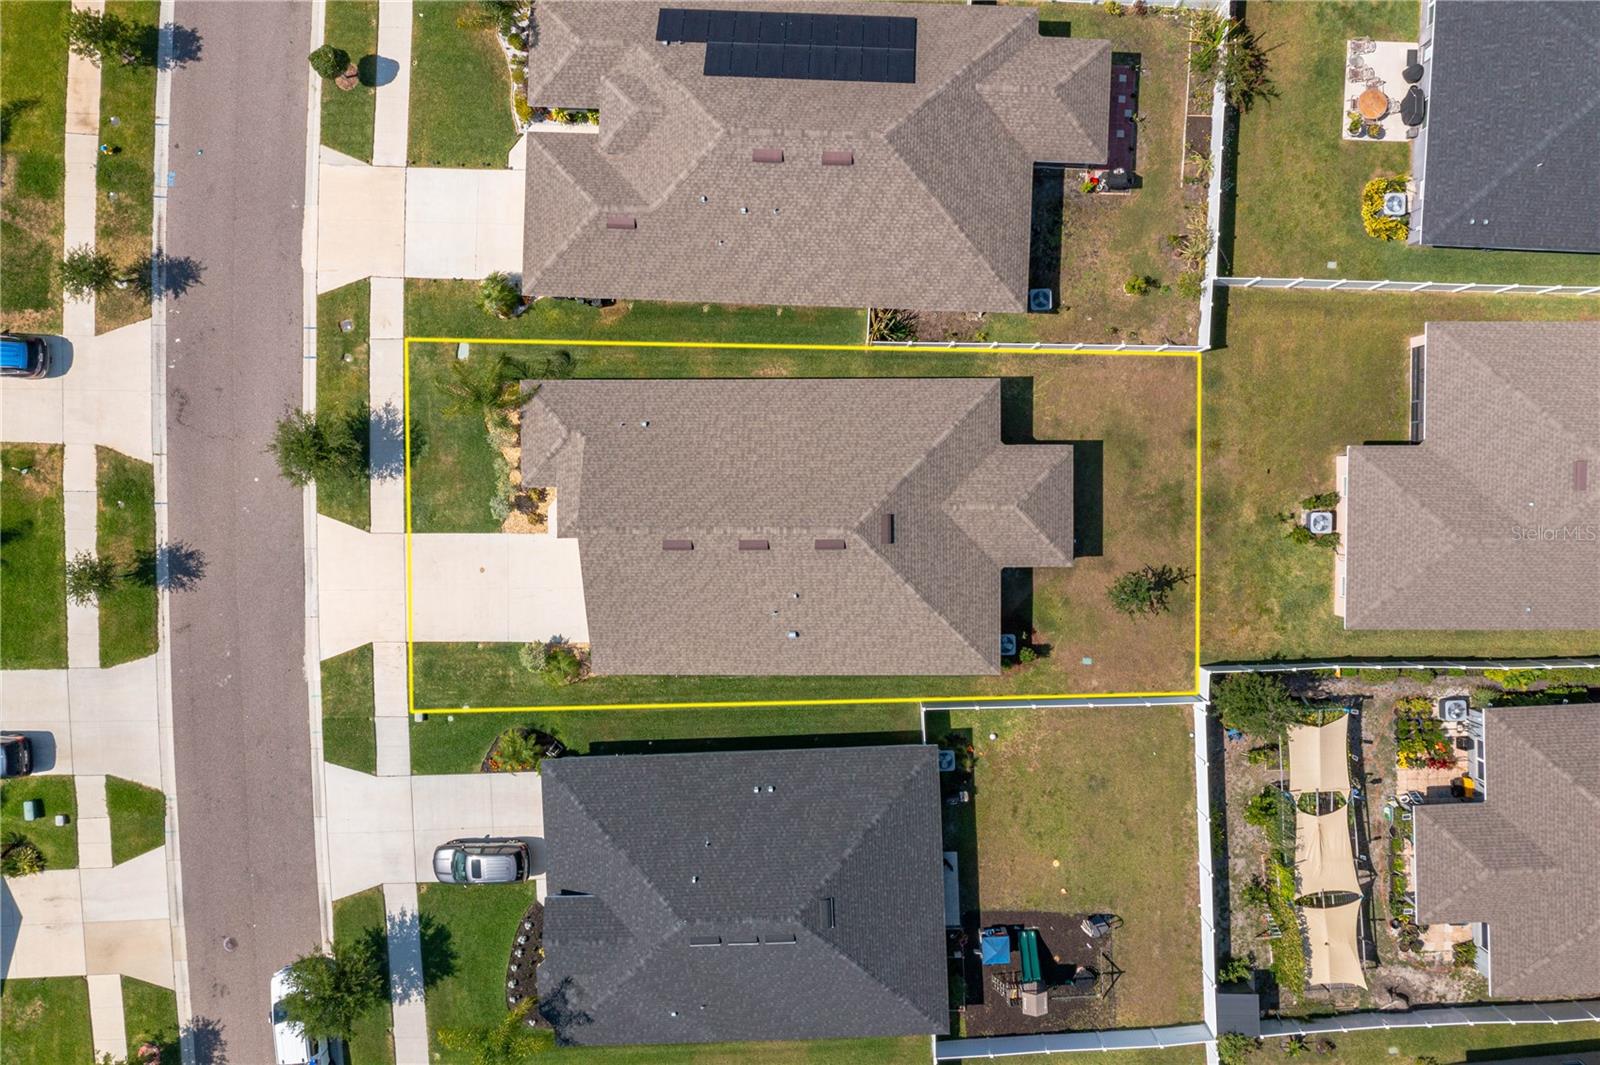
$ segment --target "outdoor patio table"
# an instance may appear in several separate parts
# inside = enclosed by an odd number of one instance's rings
[[[1379,88],[1367,88],[1359,97],[1357,103],[1357,109],[1364,118],[1375,121],[1384,117],[1389,109],[1389,103],[1387,95]]]

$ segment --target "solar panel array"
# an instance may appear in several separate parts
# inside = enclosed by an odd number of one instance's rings
[[[799,13],[759,10],[661,8],[655,40],[665,43],[706,43],[704,74],[711,76],[755,77],[888,83],[915,83],[917,21],[914,17]]]

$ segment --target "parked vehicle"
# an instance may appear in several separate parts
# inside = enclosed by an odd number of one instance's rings
[[[49,349],[43,337],[25,334],[0,333],[0,376],[31,378],[43,377],[48,373],[50,364]]]
[[[271,1018],[276,1065],[335,1065],[333,1046],[326,1039],[308,1039],[300,1025],[287,1019],[282,1003],[291,990],[289,966],[274,973],[270,984],[272,1008]]]
[[[437,879],[443,883],[467,884],[516,882],[526,879],[530,865],[528,845],[519,839],[484,837],[477,839],[463,839],[453,840],[437,848],[434,855],[433,866]]]
[[[0,778],[29,775],[32,771],[33,767],[32,745],[29,738],[24,734],[0,734]]]

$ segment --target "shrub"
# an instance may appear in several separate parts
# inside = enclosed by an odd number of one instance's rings
[[[1225,1033],[1219,1037],[1216,1044],[1218,1059],[1221,1065],[1240,1065],[1258,1049],[1256,1041],[1245,1035],[1238,1033]]]
[[[1257,737],[1269,739],[1274,738],[1290,725],[1298,723],[1301,715],[1299,708],[1281,679],[1271,674],[1248,672],[1229,674],[1217,681],[1213,697],[1213,703],[1224,725]]]
[[[9,878],[19,878],[41,872],[46,868],[46,862],[42,852],[31,840],[15,831],[6,833],[0,845],[0,873]]]
[[[486,276],[480,284],[478,295],[479,306],[488,313],[502,319],[508,319],[514,316],[522,305],[522,293],[517,285],[507,273],[496,271]]]
[[[1200,207],[1186,215],[1184,232],[1167,236],[1168,244],[1180,260],[1194,270],[1203,270],[1208,256],[1215,240],[1215,234],[1210,230],[1204,209]]]
[[[62,260],[60,274],[63,291],[69,296],[80,299],[103,292],[114,285],[117,280],[117,271],[110,257],[85,245],[71,250]]]
[[[513,106],[519,122],[525,125],[533,121],[533,109],[524,96],[519,95],[514,97]]]
[[[1103,0],[1102,7],[1107,14],[1120,17],[1124,14],[1124,6],[1117,0]]]
[[[308,55],[308,62],[316,74],[326,80],[331,80],[341,75],[350,67],[350,54],[339,48],[325,43]]]
[[[1126,294],[1139,296],[1147,294],[1156,286],[1156,279],[1142,275],[1130,275],[1124,282],[1123,287]]]
[[[1037,652],[1030,646],[1024,646],[1019,647],[1017,656],[1019,664],[1025,665],[1033,662],[1037,660],[1038,656]]]
[[[1503,690],[1510,692],[1527,691],[1535,683],[1544,679],[1550,679],[1550,671],[1535,669],[1488,669],[1483,672],[1484,677],[1500,685]],[[1589,681],[1597,678],[1584,678]]]
[[[564,349],[547,354],[545,361],[543,375],[544,379],[559,380],[571,378],[575,372],[575,357]]]
[[[918,320],[917,312],[910,310],[886,308],[873,308],[869,313],[869,337],[871,341],[905,341],[914,339]]]
[[[521,0],[477,0],[455,20],[457,27],[464,29],[494,29],[503,36],[508,36],[515,32]]]
[[[1410,696],[1396,702],[1396,731],[1398,764],[1403,767],[1451,768],[1455,763],[1454,754],[1445,736],[1441,722],[1432,715],[1432,703],[1424,696]]]
[[[1263,765],[1270,764],[1276,761],[1279,755],[1279,749],[1276,744],[1252,747],[1246,754],[1246,759],[1249,764],[1256,765]]]
[[[1186,570],[1165,565],[1157,567],[1147,565],[1140,570],[1125,573],[1114,580],[1108,591],[1109,600],[1119,611],[1134,617],[1146,614],[1156,614],[1169,611],[1169,594],[1179,584],[1187,581],[1190,577]]]
[[[575,682],[581,679],[583,671],[583,663],[576,650],[565,644],[553,643],[547,647],[545,660],[541,673],[546,682],[552,686],[561,686]]]
[[[520,51],[524,51],[526,47],[525,41],[521,35],[517,33],[512,33],[507,38],[507,43],[513,50]]]
[[[1178,276],[1175,286],[1177,293],[1186,300],[1199,300],[1203,295],[1204,276],[1202,271],[1197,269],[1189,269],[1181,272]]]
[[[1308,510],[1325,509],[1331,509],[1338,504],[1340,497],[1338,491],[1329,491],[1308,496],[1301,500],[1301,506]]]
[[[1373,238],[1388,241],[1406,241],[1409,230],[1408,223],[1405,219],[1385,216],[1382,212],[1384,197],[1387,193],[1406,191],[1407,179],[1404,175],[1396,177],[1376,178],[1366,183],[1362,191],[1360,211],[1366,233]]]
[[[1251,31],[1239,20],[1226,17],[1212,9],[1199,9],[1189,15],[1190,66],[1197,79],[1214,83],[1220,79],[1229,105],[1242,112],[1248,112],[1257,99],[1277,97],[1268,72],[1267,51]]]
[[[1229,957],[1219,965],[1218,976],[1218,984],[1225,984],[1244,983],[1250,980],[1254,968],[1248,959]]]
[[[525,772],[538,770],[544,753],[541,745],[534,741],[522,727],[514,726],[503,731],[496,740],[494,751],[489,760],[491,769],[496,772]]]
[[[1255,906],[1263,906],[1268,904],[1270,897],[1266,884],[1257,876],[1241,889],[1241,901],[1248,905]]]
[[[1242,816],[1247,823],[1264,829],[1277,830],[1287,815],[1291,802],[1279,789],[1270,786],[1246,802]]]
[[[98,557],[92,553],[87,551],[76,554],[66,565],[66,590],[68,598],[75,604],[80,606],[93,605],[103,596],[113,590],[119,579],[119,574],[111,559]]]
[[[540,673],[543,669],[546,659],[547,648],[543,642],[534,641],[525,644],[518,650],[518,659],[521,666],[526,670],[533,673]]]
[[[313,413],[294,408],[277,422],[274,438],[267,448],[277,460],[281,475],[298,487],[320,480],[363,477],[367,475],[366,442],[354,431],[361,421],[347,417],[337,417],[328,424],[320,423]]]

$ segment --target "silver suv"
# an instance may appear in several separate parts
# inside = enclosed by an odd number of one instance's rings
[[[476,839],[453,840],[437,848],[434,854],[433,866],[436,877],[442,883],[468,884],[517,882],[526,879],[530,865],[528,844],[518,839],[484,837]]]

